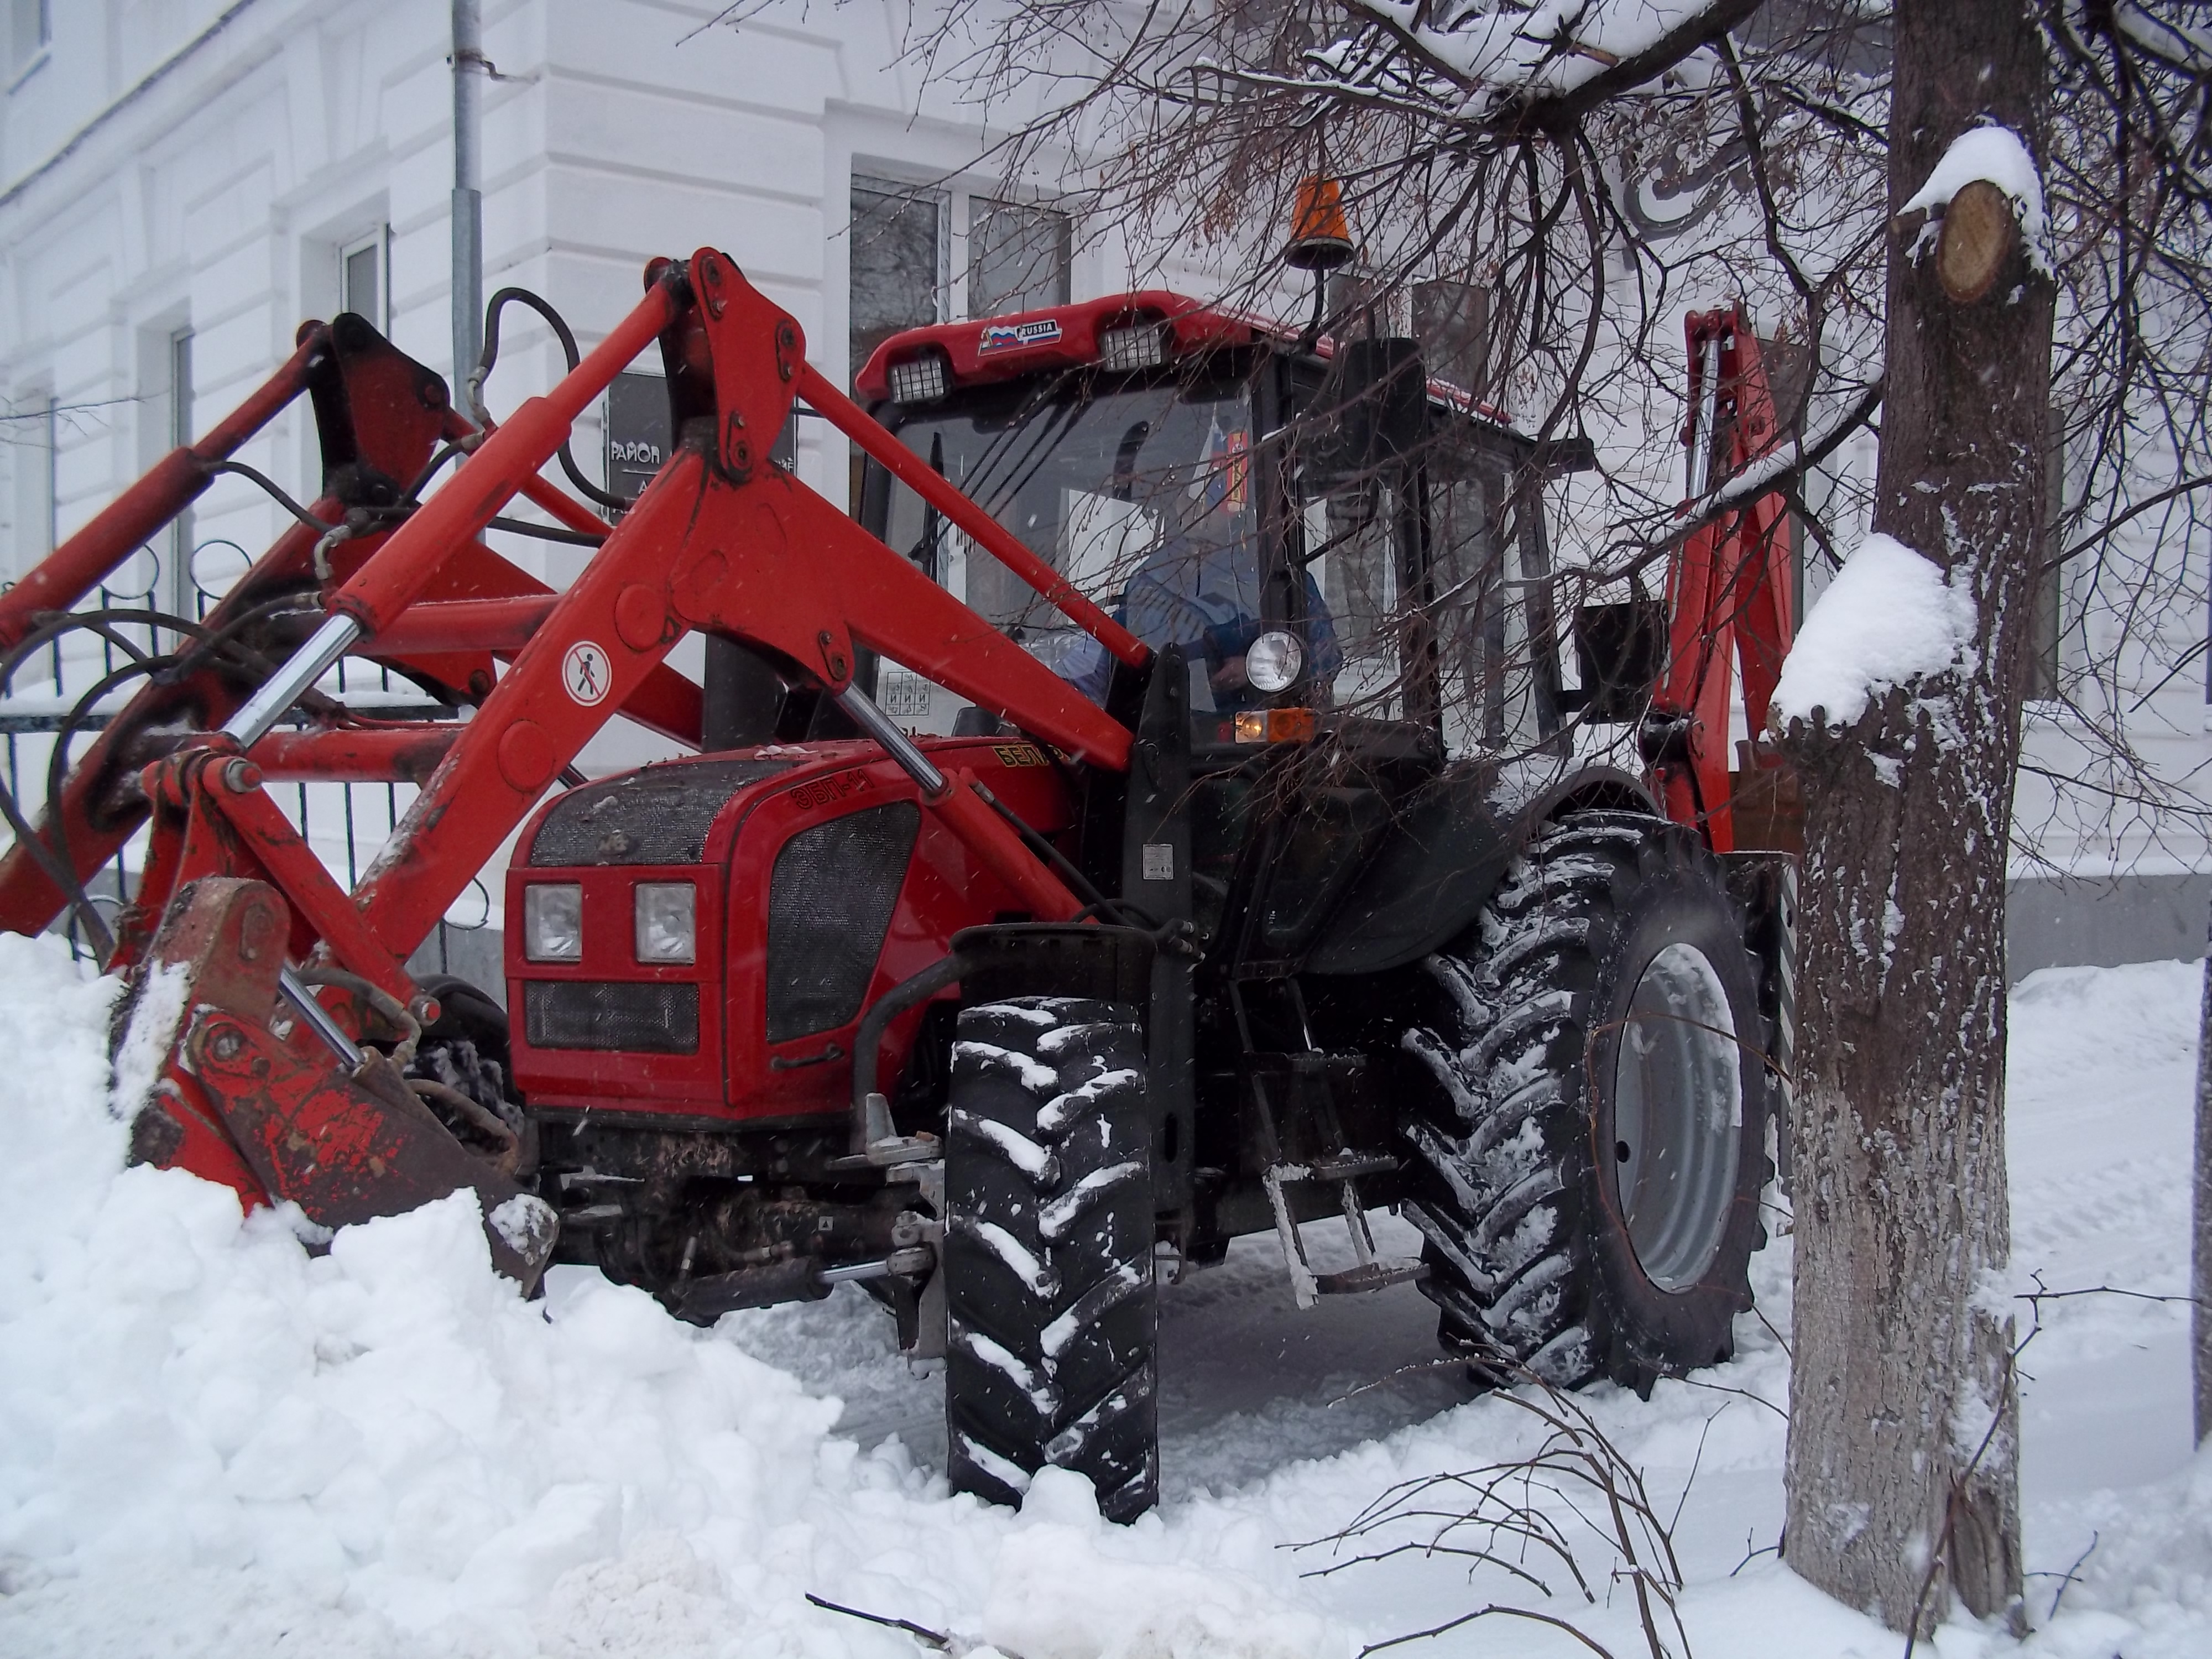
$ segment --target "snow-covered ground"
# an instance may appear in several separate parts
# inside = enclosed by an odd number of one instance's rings
[[[1498,1601],[1566,1617],[1622,1656],[1643,1650],[1629,1599],[1594,1534],[1577,1537],[1596,1601],[1418,1553],[1312,1577],[1345,1555],[1318,1545],[1396,1480],[1480,1466],[1534,1445],[1528,1418],[1502,1399],[1470,1399],[1433,1358],[1429,1306],[1407,1287],[1295,1314],[1272,1249],[1255,1240],[1164,1294],[1164,1507],[1129,1529],[1101,1524],[1080,1480],[1042,1478],[1019,1515],[945,1494],[938,1381],[908,1372],[874,1305],[848,1291],[819,1305],[730,1316],[712,1334],[674,1323],[642,1295],[563,1272],[542,1304],[519,1302],[489,1272],[475,1218],[456,1200],[347,1232],[318,1258],[266,1212],[241,1225],[230,1195],[179,1175],[121,1169],[122,1131],[105,1110],[107,985],[84,982],[51,946],[0,934],[0,1655],[587,1655],[909,1656],[915,1639],[808,1606],[807,1591],[1037,1659],[1330,1659]],[[2038,1654],[2077,1659],[2212,1653],[2212,1461],[2190,1457],[2185,1307],[2094,1295],[2049,1303],[2025,1361],[2027,1543]],[[2104,1285],[2170,1296],[2184,1291],[2197,969],[2168,965],[2040,973],[2015,992],[2010,1098],[2016,1265],[2056,1291]],[[1690,1646],[1698,1656],[1898,1655],[1902,1643],[1777,1565],[1787,1355],[1788,1242],[1759,1258],[1759,1314],[1741,1322],[1735,1362],[1638,1400],[1607,1389],[1582,1397],[1675,1522]],[[1544,1656],[1589,1650],[1539,1625],[1495,1616],[1404,1652]],[[1959,1625],[1933,1650],[1949,1659],[2008,1651],[2008,1640]]]

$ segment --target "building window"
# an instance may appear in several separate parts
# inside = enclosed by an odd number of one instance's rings
[[[32,66],[52,40],[50,0],[9,0],[9,73],[20,73]]]
[[[343,247],[340,253],[341,309],[362,316],[381,332],[388,332],[386,265],[387,231],[380,226],[372,235]]]
[[[1412,289],[1410,309],[1413,337],[1420,343],[1425,368],[1431,376],[1465,391],[1474,398],[1488,396],[1487,342],[1490,318],[1490,291],[1481,284],[1440,279],[1415,283]]]
[[[968,314],[979,319],[1066,304],[1071,295],[1072,237],[1069,216],[1050,209],[975,197],[969,201],[968,252]]]
[[[189,446],[193,440],[192,332],[188,327],[173,331],[168,338],[168,439],[171,448]],[[188,503],[179,511],[171,525],[171,568],[174,574],[169,603],[179,615],[197,619],[204,608],[193,567],[195,540],[192,507]]]
[[[12,412],[7,425],[14,470],[15,541],[14,574],[18,577],[28,573],[52,550],[56,540],[56,498],[58,419],[56,402],[51,393],[40,391],[29,396]]]
[[[944,197],[938,193],[855,175],[851,191],[848,373],[855,376],[878,346],[896,332],[939,321],[944,268]]]

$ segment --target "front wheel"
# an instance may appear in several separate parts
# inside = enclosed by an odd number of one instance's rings
[[[959,1014],[948,1097],[943,1262],[949,1316],[946,1397],[951,1484],[999,1504],[1018,1504],[1036,1472],[1048,1463],[1088,1475],[1107,1518],[1127,1522],[1157,1503],[1158,1464],[1154,1362],[1156,1297],[1145,1045],[1135,1010],[1123,1003],[1028,996],[966,1008]]]
[[[1607,1377],[1636,1389],[1730,1357],[1734,1316],[1749,1306],[1748,1256],[1765,1242],[1758,1206],[1771,1169],[1765,1146],[1771,1091],[1754,966],[1717,862],[1690,832],[1643,813],[1588,811],[1562,820],[1517,860],[1465,947],[1429,963],[1439,994],[1435,1019],[1404,1037],[1433,1084],[1407,1132],[1418,1156],[1419,1192],[1407,1211],[1423,1234],[1443,1341],[1504,1375],[1524,1370],[1561,1387]]]

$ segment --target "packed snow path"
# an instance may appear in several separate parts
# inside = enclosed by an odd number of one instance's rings
[[[1164,1507],[1127,1530],[1099,1523],[1080,1480],[1042,1479],[1019,1515],[944,1495],[938,1383],[898,1359],[884,1318],[861,1297],[735,1316],[701,1334],[586,1273],[562,1273],[543,1304],[520,1304],[488,1271],[475,1218],[456,1200],[344,1233],[313,1258],[273,1215],[240,1224],[228,1194],[179,1175],[118,1170],[123,1133],[105,1110],[106,986],[84,983],[50,947],[0,936],[0,1134],[10,1187],[0,1215],[0,1655],[686,1655],[908,1656],[913,1641],[807,1606],[808,1590],[1041,1659],[1332,1656],[1504,1599],[1570,1616],[1620,1655],[1641,1650],[1626,1601],[1586,1606],[1416,1555],[1313,1579],[1329,1551],[1288,1547],[1333,1532],[1396,1480],[1480,1465],[1531,1444],[1520,1414],[1419,1364],[1432,1357],[1428,1305],[1407,1289],[1294,1313],[1270,1241],[1253,1240],[1163,1295]],[[2095,1296],[2051,1303],[2025,1363],[2027,1544],[2038,1653],[2086,1659],[2212,1652],[2212,1462],[2189,1458],[2185,1309],[2174,1304]],[[2175,965],[2040,974],[2014,994],[2010,1126],[2017,1267],[2057,1290],[2104,1284],[2170,1296],[2184,1291],[2197,970]],[[1741,1322],[1737,1361],[1638,1401],[1607,1389],[1583,1396],[1668,1509],[1687,1486],[1675,1535],[1697,1655],[1896,1655],[1902,1644],[1777,1566],[1786,1356],[1755,1316]],[[1407,1651],[1421,1655],[1583,1653],[1531,1625],[1492,1620]],[[1758,1261],[1761,1314],[1787,1331],[1787,1242]],[[1955,1659],[2013,1645],[1962,1626],[1931,1650]],[[1603,1598],[1611,1560],[1590,1540],[1583,1565]]]

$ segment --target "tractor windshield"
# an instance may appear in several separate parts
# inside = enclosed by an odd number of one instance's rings
[[[1285,698],[1353,716],[1434,726],[1449,753],[1517,751],[1547,738],[1556,724],[1543,689],[1558,682],[1543,584],[1548,559],[1534,498],[1513,483],[1519,461],[1498,434],[1435,408],[1417,464],[1389,463],[1342,476],[1310,465],[1296,441],[1261,444],[1252,380],[1224,377],[1117,382],[1069,374],[961,391],[945,402],[893,414],[897,438],[1149,646],[1183,647],[1195,737],[1229,743],[1232,714]],[[869,465],[860,500],[862,523],[1088,696],[1103,702],[1112,662],[1101,646],[883,469]],[[953,732],[965,701],[897,664],[881,665],[878,702],[910,731]],[[1289,632],[1300,647],[1289,690],[1272,698],[1255,686],[1248,654],[1261,635]],[[1281,687],[1279,647],[1261,647],[1261,678]],[[1321,394],[1301,384],[1291,396],[1304,404]],[[1280,498],[1270,523],[1266,489]]]
[[[1150,646],[1182,645],[1190,659],[1194,708],[1203,713],[1234,710],[1257,700],[1244,675],[1244,651],[1263,629],[1261,526],[1252,472],[1254,432],[1249,392],[1241,381],[1139,386],[1084,396],[1065,383],[998,387],[964,397],[953,410],[916,413],[898,426],[900,440]],[[1094,700],[1103,700],[1111,661],[1096,642],[914,495],[878,471],[871,487],[888,495],[868,503],[867,520],[882,525],[884,539]],[[927,730],[947,729],[952,699],[914,675],[887,666],[878,691],[886,710]],[[1333,672],[1335,647],[1319,592],[1308,595],[1307,648],[1315,665]]]

